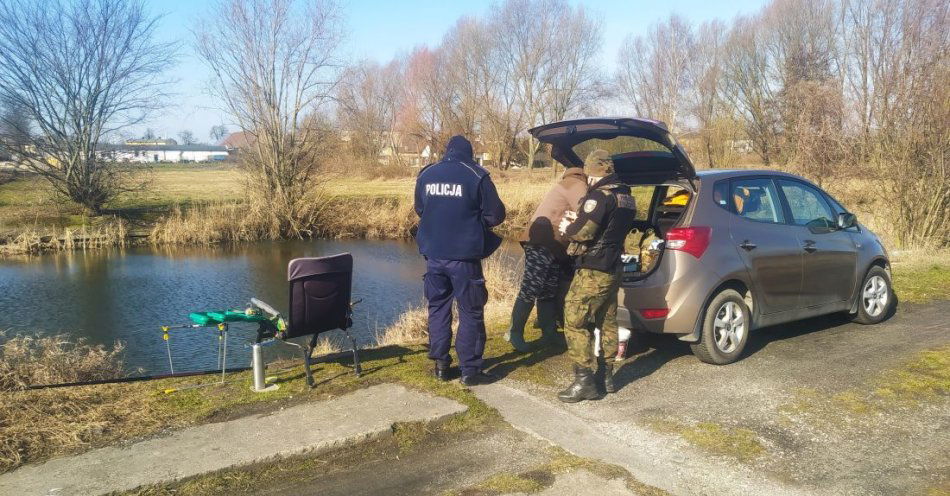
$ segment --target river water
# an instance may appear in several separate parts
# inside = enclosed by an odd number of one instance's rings
[[[160,326],[164,324],[187,324],[189,312],[227,308],[244,308],[251,297],[256,297],[286,312],[288,293],[286,263],[293,258],[350,252],[355,258],[353,299],[364,299],[355,309],[351,332],[361,345],[374,344],[376,335],[410,307],[421,304],[424,262],[413,243],[393,241],[339,240],[308,240],[267,242],[211,247],[135,247],[118,250],[82,251],[0,261],[0,328],[16,334],[65,333],[110,346],[118,339],[126,344],[125,361],[130,372],[160,374],[170,371]],[[213,369],[217,364],[217,332],[209,328],[172,331],[170,343],[176,372]],[[247,344],[255,337],[255,324],[238,324],[230,327],[228,366],[248,366],[250,353]],[[270,356],[300,353],[296,348],[281,344],[265,348]],[[342,334],[335,330],[330,336]]]

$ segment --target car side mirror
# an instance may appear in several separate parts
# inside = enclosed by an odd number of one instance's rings
[[[857,222],[855,214],[844,212],[838,214],[837,219],[837,224],[838,228],[844,230],[855,226]]]

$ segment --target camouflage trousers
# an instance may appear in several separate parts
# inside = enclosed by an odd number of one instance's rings
[[[605,359],[611,360],[616,356],[618,344],[618,328],[616,316],[617,306],[617,296],[621,280],[622,272],[609,273],[590,269],[577,269],[565,301],[565,323],[564,332],[568,345],[568,352],[572,361],[578,365],[595,370],[597,366],[597,355],[593,349],[594,337],[594,328],[599,328],[601,332],[600,345]]]

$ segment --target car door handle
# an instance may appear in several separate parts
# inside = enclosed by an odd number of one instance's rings
[[[817,249],[815,242],[811,240],[806,240],[804,243],[803,249],[807,252],[812,253],[818,250]]]
[[[740,245],[739,243],[739,247],[747,251],[750,251],[756,248],[757,246],[756,244],[752,243],[748,240],[744,240]]]

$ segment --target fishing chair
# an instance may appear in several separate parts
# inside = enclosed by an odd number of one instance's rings
[[[361,367],[355,341],[348,330],[352,325],[352,309],[357,302],[351,302],[353,259],[349,253],[313,258],[299,258],[290,261],[288,265],[289,299],[289,315],[286,321],[273,307],[255,298],[251,299],[252,310],[257,309],[269,315],[268,319],[259,321],[257,344],[269,338],[284,340],[311,335],[309,344],[305,347],[288,342],[303,349],[306,376],[308,385],[313,388],[314,382],[311,370],[312,355],[320,333],[338,329],[343,330],[351,346],[355,375],[361,376]]]
[[[191,325],[161,326],[172,375],[174,370],[169,333],[170,329],[215,328],[218,332],[218,363],[221,368],[222,383],[226,371],[228,334],[229,324],[233,322],[253,322],[258,324],[256,341],[252,347],[252,356],[256,391],[264,391],[263,362],[261,346],[279,340],[303,350],[307,382],[310,387],[315,386],[311,370],[312,355],[320,333],[337,329],[343,330],[351,345],[355,375],[361,376],[361,368],[355,341],[348,331],[352,324],[352,309],[357,302],[351,302],[353,259],[349,253],[325,257],[293,259],[288,263],[288,271],[290,314],[286,320],[274,307],[253,297],[248,308],[197,312],[189,314]],[[286,340],[311,335],[309,343],[306,347]]]

